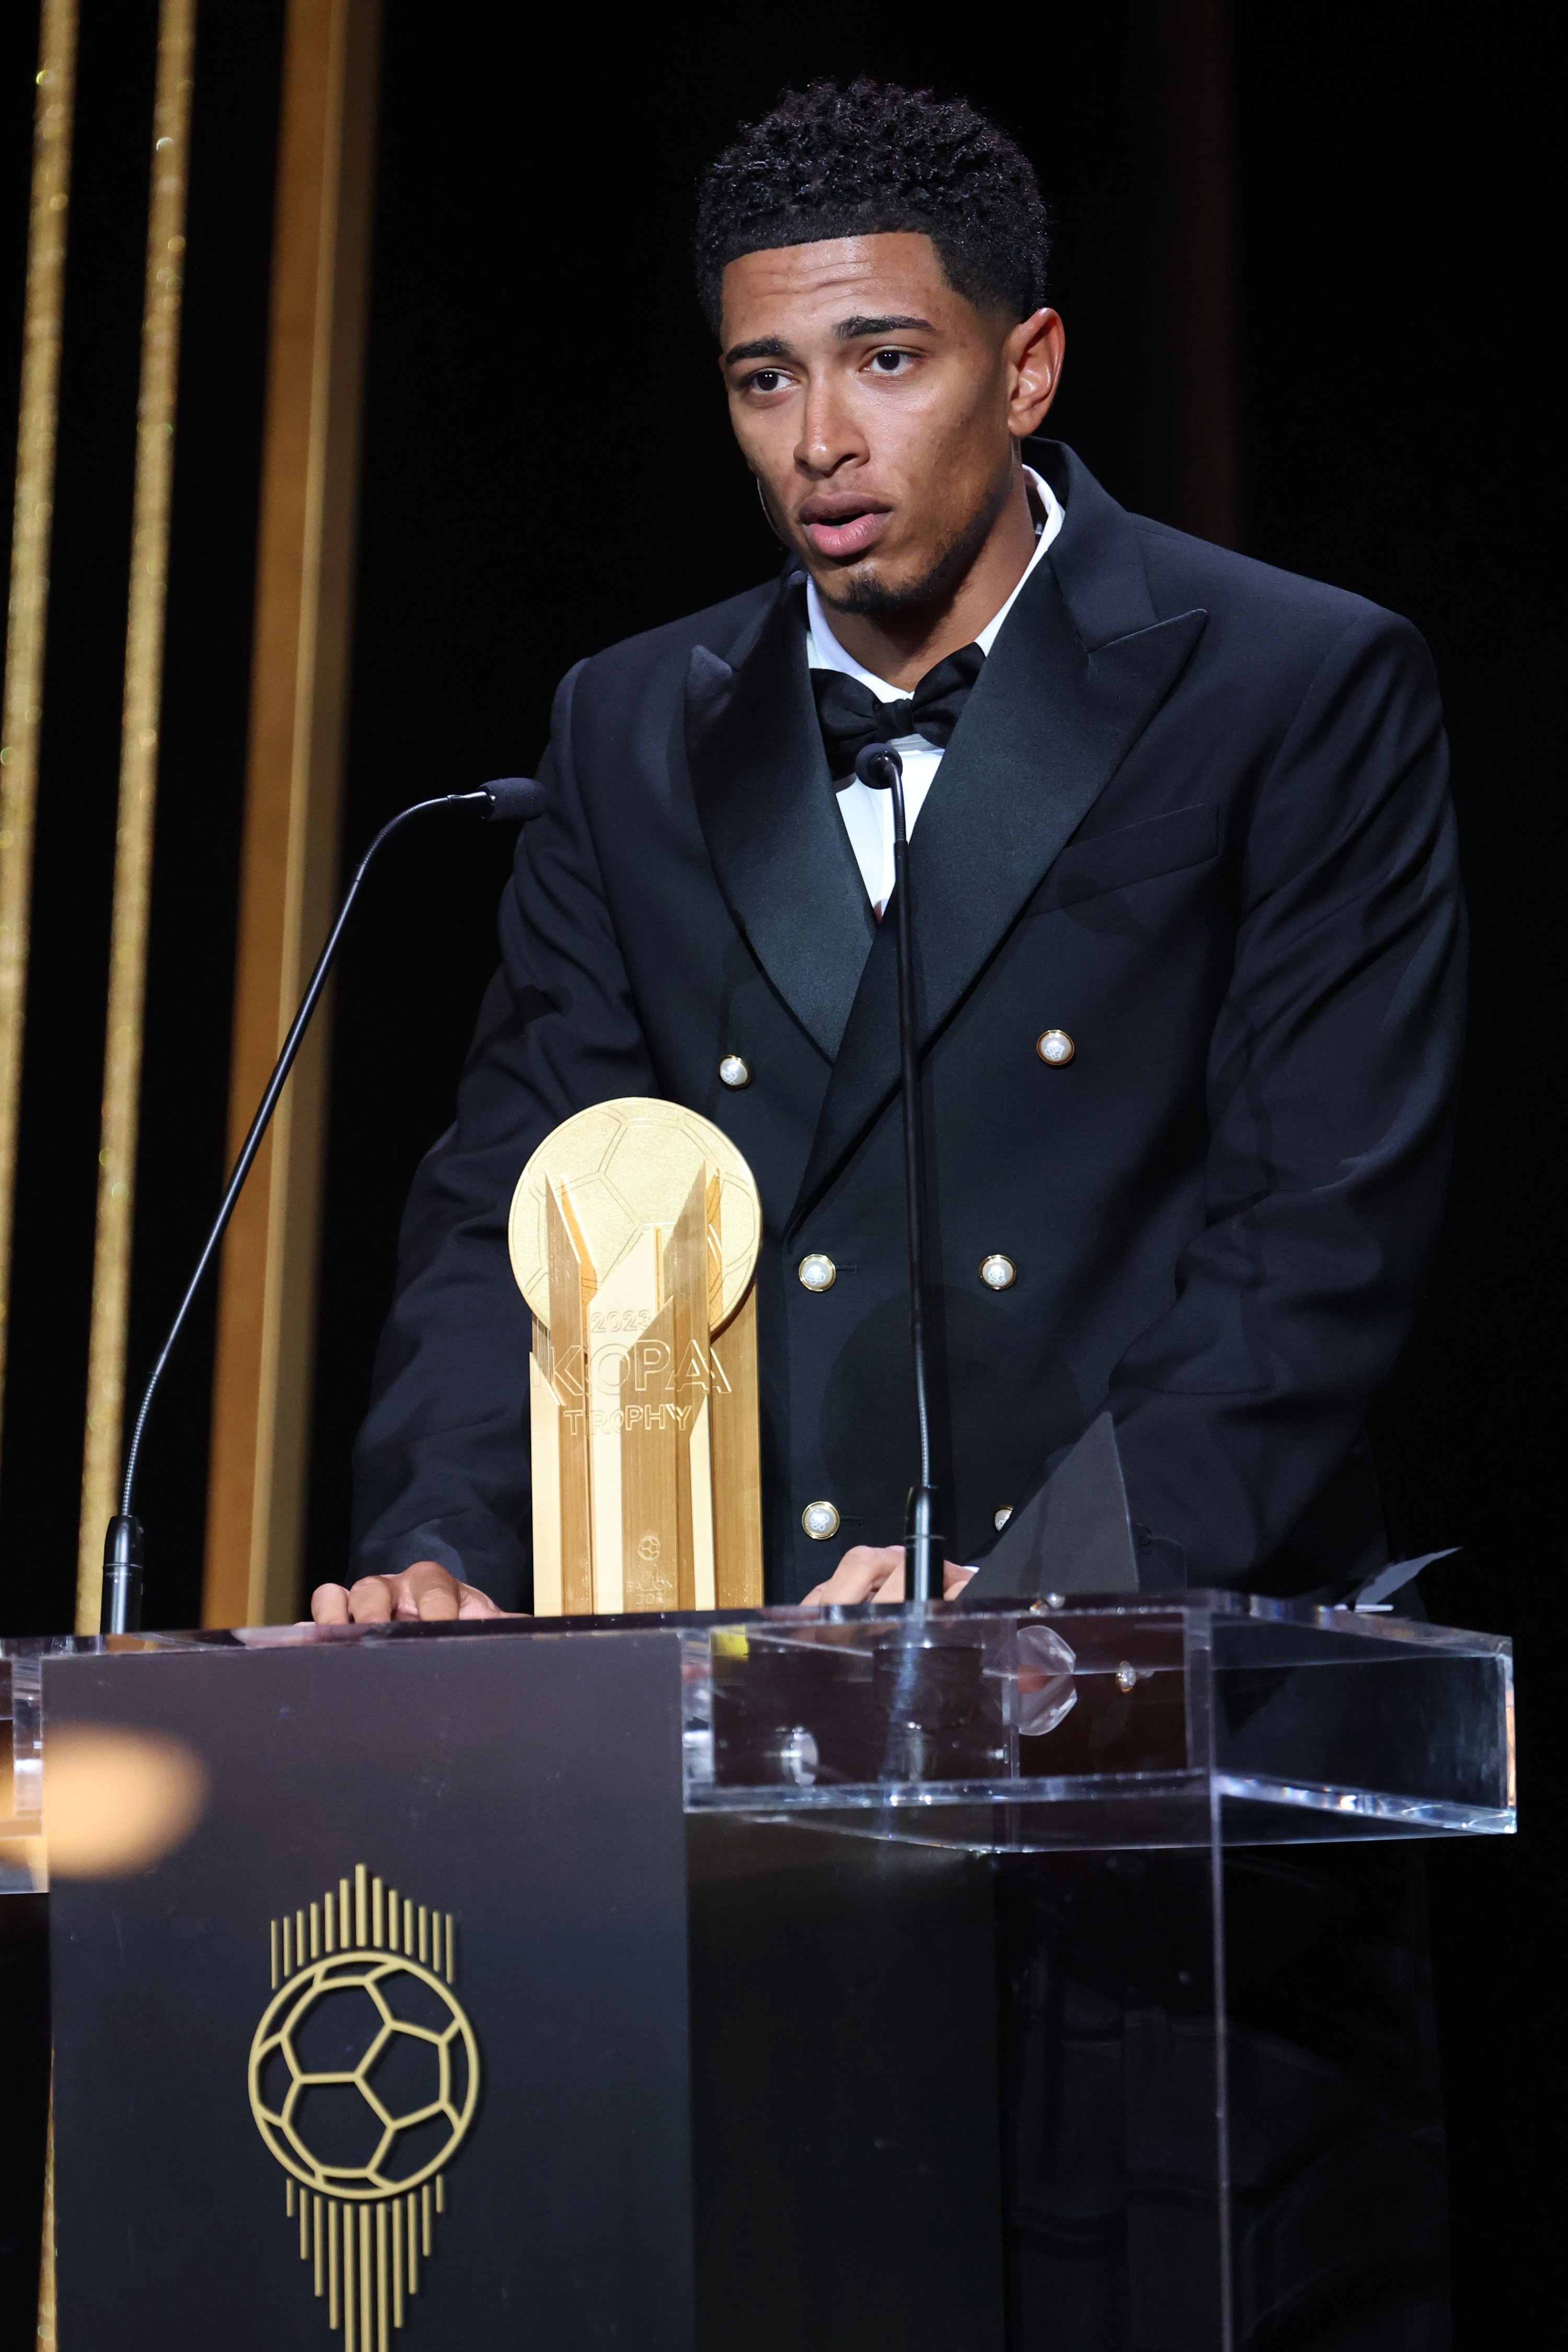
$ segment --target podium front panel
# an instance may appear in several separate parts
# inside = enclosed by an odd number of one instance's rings
[[[205,1774],[204,1812],[185,1845],[133,1878],[57,1880],[52,1891],[59,2340],[64,2348],[220,2346],[233,2352],[331,2343],[383,2347],[533,2344],[563,2352],[620,2341],[631,2310],[647,2352],[684,2352],[691,2335],[686,1934],[676,1637],[655,1633],[557,1641],[64,1658],[45,1664],[46,1764],[85,1738],[178,1740]],[[295,2021],[264,2062],[260,2097],[293,2128],[259,2128],[248,2077],[257,2033],[269,2012]],[[395,2121],[431,2107],[445,2059],[452,2109],[388,2134],[365,2084]]]

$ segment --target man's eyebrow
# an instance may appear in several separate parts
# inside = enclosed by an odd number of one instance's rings
[[[902,331],[940,332],[933,323],[919,317],[898,315],[854,315],[839,322],[834,331],[836,340],[844,342]],[[725,366],[753,360],[787,359],[793,355],[787,342],[774,335],[732,345],[723,355]]]
[[[933,333],[940,331],[930,321],[917,317],[898,315],[870,316],[857,315],[841,321],[835,329],[836,339],[841,342],[895,332],[914,331]]]

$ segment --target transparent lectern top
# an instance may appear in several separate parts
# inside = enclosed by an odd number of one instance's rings
[[[1511,1657],[1507,1642],[1399,1621],[1208,1593],[1177,1601],[938,1607],[931,1611],[769,1611],[742,1622],[694,1627],[686,1638],[688,1809],[813,1817],[888,1836],[993,1849],[1251,1843],[1508,1831],[1513,1827]]]
[[[987,1851],[1243,1844],[1507,1832],[1515,1826],[1511,1650],[1507,1640],[1386,1617],[1203,1591],[1158,1600],[807,1609],[572,1619],[513,1619],[441,1626],[262,1628],[238,1632],[6,1643],[0,1651],[0,1708],[10,1714],[14,1764],[10,1829],[0,1819],[0,1853],[37,1827],[42,1791],[41,1676],[51,1653],[122,1651],[129,1675],[140,1654],[216,1644],[236,1654],[306,1645],[340,1649],[347,1672],[356,1653],[391,1641],[565,1641],[671,1630],[679,1637],[686,1809],[813,1822],[865,1834]]]

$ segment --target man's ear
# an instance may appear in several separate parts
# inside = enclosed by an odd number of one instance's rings
[[[1044,307],[1016,325],[1008,335],[1003,351],[1009,373],[1009,430],[1016,439],[1025,439],[1038,430],[1057,394],[1065,355],[1065,328],[1058,313]]]

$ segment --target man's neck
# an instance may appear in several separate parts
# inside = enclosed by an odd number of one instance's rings
[[[910,689],[944,656],[972,643],[1003,606],[1021,579],[1034,551],[1037,527],[1022,467],[1016,470],[1008,493],[988,535],[961,581],[939,601],[885,614],[847,614],[834,605],[817,586],[826,619],[841,646],[865,669],[892,685]]]

